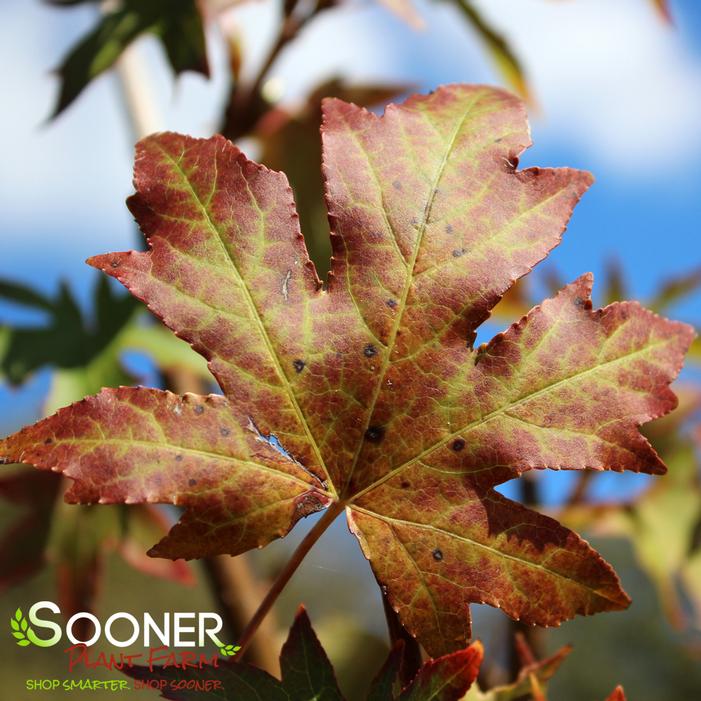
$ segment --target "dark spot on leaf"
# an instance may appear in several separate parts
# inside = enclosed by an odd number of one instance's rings
[[[380,426],[370,426],[365,433],[365,439],[370,442],[377,443],[381,442],[384,437],[385,431],[384,427]]]
[[[466,252],[464,248],[460,248],[462,249],[454,249],[452,252],[453,257],[458,258],[464,255],[465,253]]]
[[[500,143],[502,141],[502,137],[497,137],[499,138],[494,139],[494,143]]]
[[[49,437],[45,439],[44,442],[45,445],[49,445],[53,443],[53,439]]]
[[[112,260],[114,261],[111,261],[111,267],[114,268],[118,268],[120,265],[120,261],[116,260]]]
[[[399,180],[395,180],[392,184],[395,189],[400,190],[402,189],[402,185],[400,181]]]
[[[367,344],[364,349],[363,352],[365,356],[369,358],[374,356],[377,355],[377,348],[372,344]]]
[[[305,362],[303,360],[299,359],[294,359],[293,364],[294,368],[297,373],[301,373],[303,370],[305,366]]]
[[[432,554],[435,561],[442,561],[443,559],[443,554],[441,550],[437,548],[435,549],[434,549]]]
[[[401,483],[401,487],[402,489],[406,489],[410,487],[410,483],[408,481],[404,480]]]
[[[230,435],[230,429],[226,427],[221,427],[220,430],[220,434],[225,437]]]
[[[194,487],[197,483],[197,480],[192,478],[190,480],[189,478],[188,484],[190,487]]]
[[[203,406],[198,404],[194,406],[194,410],[195,414],[200,415],[204,412],[204,408]]]
[[[453,442],[452,446],[452,450],[456,452],[458,452],[462,451],[465,447],[465,441],[462,439],[457,439]]]
[[[453,228],[451,224],[447,224],[445,228],[445,232],[450,235],[451,234],[453,233]]]
[[[397,303],[396,300],[392,299],[388,299],[386,302],[387,306],[391,309],[395,309],[397,307]]]
[[[181,454],[177,454],[175,457],[175,460],[179,462],[182,461],[183,457]]]

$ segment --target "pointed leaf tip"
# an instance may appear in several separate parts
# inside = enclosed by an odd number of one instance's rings
[[[607,697],[606,701],[626,701],[626,698],[623,687],[620,685],[618,685],[611,694]]]
[[[481,642],[477,641],[465,649],[427,662],[422,668],[408,687],[403,690],[399,697],[398,701],[424,701],[431,698],[437,701],[457,701],[462,698],[477,678],[483,657],[483,648]]]

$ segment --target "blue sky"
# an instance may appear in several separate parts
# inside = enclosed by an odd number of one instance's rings
[[[676,29],[661,23],[647,0],[574,0],[558,3],[541,0],[485,0],[479,4],[515,45],[531,77],[538,104],[531,115],[535,145],[523,158],[524,165],[569,165],[593,170],[597,182],[579,206],[563,242],[544,266],[554,265],[568,281],[591,269],[600,281],[607,259],[621,260],[635,297],[646,297],[662,280],[701,265],[701,4],[691,0],[674,2]],[[114,76],[99,79],[57,123],[45,125],[58,87],[50,72],[70,44],[95,20],[91,7],[59,11],[34,0],[21,3],[0,0],[0,57],[5,69],[0,79],[5,102],[0,119],[2,210],[0,276],[30,283],[51,292],[61,278],[68,279],[81,298],[86,300],[94,272],[82,262],[91,254],[132,247],[135,236],[123,200],[130,190],[131,137]],[[417,33],[374,3],[353,4],[324,16],[285,54],[274,72],[275,86],[292,103],[323,78],[341,74],[357,80],[409,83],[424,91],[444,82],[498,82],[477,41],[448,6],[419,0],[416,5],[427,24]],[[146,66],[142,77],[148,86],[157,125],[204,136],[212,130],[226,90],[220,29],[211,29],[214,81],[189,75],[172,84],[157,46],[147,40],[134,49]],[[275,4],[255,2],[238,8],[222,21],[227,30],[239,32],[252,60],[261,55],[273,28]],[[46,372],[19,392],[0,389],[1,423],[7,430],[37,414],[48,381]],[[698,296],[675,309],[676,317],[701,322]],[[32,320],[30,315],[0,304],[0,321]]]

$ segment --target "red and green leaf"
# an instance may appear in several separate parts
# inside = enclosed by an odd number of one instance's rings
[[[523,103],[498,89],[455,85],[388,107],[383,117],[337,99],[324,102],[323,159],[334,257],[327,285],[322,285],[308,257],[287,178],[252,162],[222,137],[200,140],[174,134],[157,134],[139,143],[131,210],[149,240],[149,251],[105,254],[89,261],[122,282],[160,318],[205,357],[225,397],[178,396],[144,388],[108,389],[2,441],[1,457],[59,471],[75,480],[67,498],[78,503],[174,503],[186,508],[182,520],[151,553],[172,558],[243,552],[287,533],[300,517],[329,506],[345,513],[400,621],[434,657],[464,648],[470,634],[469,603],[488,603],[529,624],[556,625],[572,616],[626,607],[628,600],[610,566],[572,531],[501,496],[494,487],[531,469],[625,470],[661,474],[665,465],[638,431],[640,425],[673,409],[677,400],[668,386],[679,370],[693,331],[627,302],[591,309],[591,276],[583,276],[479,349],[472,348],[477,329],[507,290],[557,245],[575,204],[592,181],[589,174],[569,169],[517,168],[519,154],[530,144]]]

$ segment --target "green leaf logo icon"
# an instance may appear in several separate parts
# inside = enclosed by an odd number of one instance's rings
[[[220,654],[224,656],[234,656],[240,649],[240,645],[227,644],[229,645],[222,645],[219,650]]]
[[[29,646],[32,642],[30,636],[33,638],[33,632],[24,617],[21,609],[18,607],[14,615],[10,620],[12,635],[16,638],[17,645],[24,647]]]

